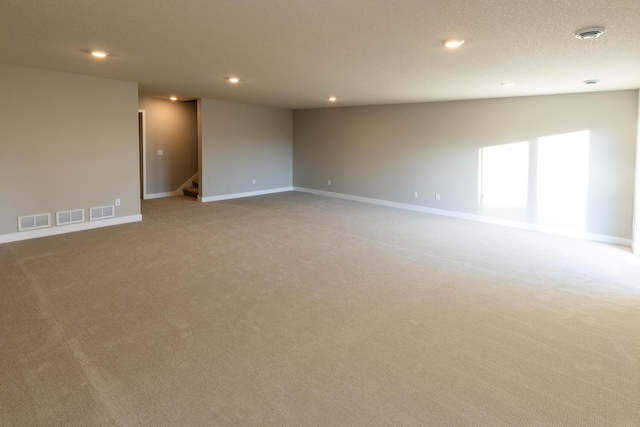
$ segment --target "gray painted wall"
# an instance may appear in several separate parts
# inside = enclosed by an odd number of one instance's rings
[[[634,170],[638,113],[638,90],[580,94],[432,103],[294,110],[294,186],[334,192],[480,215],[488,215],[479,202],[479,150],[485,147],[527,141],[534,147],[539,137],[589,130],[588,192],[586,232],[631,239],[634,192]],[[536,217],[535,204],[531,203],[522,211],[492,211],[489,216],[546,225]],[[528,166],[535,171],[535,149],[532,150]],[[441,201],[435,201],[435,193],[441,194]],[[413,191],[418,191],[419,198],[413,198]],[[536,176],[530,174],[530,186]]]
[[[173,192],[198,172],[198,140],[197,117],[197,101],[184,102],[142,97],[139,100],[139,109],[145,110],[146,130],[146,164],[147,194]],[[163,150],[163,155],[157,155],[157,150]]]
[[[292,110],[207,99],[200,99],[201,152],[201,196],[206,197],[288,187],[292,185]],[[255,177],[256,185],[251,183]]]
[[[0,90],[3,100],[0,105],[0,234],[17,233],[17,216],[50,213],[55,227],[55,212],[114,204],[114,198],[120,198],[122,205],[116,208],[116,217],[140,214],[139,185],[137,108],[138,96],[136,83],[118,81],[0,64]]]

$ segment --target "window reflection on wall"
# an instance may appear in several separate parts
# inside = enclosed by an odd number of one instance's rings
[[[537,206],[539,222],[546,225],[584,229],[586,224],[588,188],[589,138],[589,131],[576,132],[543,137],[538,138],[537,179]]]

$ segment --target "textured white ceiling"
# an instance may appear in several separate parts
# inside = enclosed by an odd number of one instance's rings
[[[158,97],[213,98],[292,108],[328,107],[327,96],[338,96],[336,105],[358,105],[453,100],[640,88],[640,0],[198,0],[0,0],[0,62],[138,82],[141,95]],[[575,30],[597,24],[608,28],[601,38],[583,42],[572,36]],[[459,50],[449,51],[440,44],[446,38],[465,38],[465,43]],[[109,59],[96,60],[85,52],[98,49],[114,54]],[[223,79],[233,74],[244,80],[234,87]],[[586,86],[581,81],[594,78],[602,79],[598,86]],[[508,91],[499,85],[508,80],[518,84]]]

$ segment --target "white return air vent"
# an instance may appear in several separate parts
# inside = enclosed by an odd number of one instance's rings
[[[115,209],[114,205],[109,205],[111,206],[95,207],[89,209],[90,215],[90,221],[96,220],[115,217]]]
[[[76,210],[59,212],[56,212],[56,225],[63,225],[75,223],[84,222],[85,220],[85,213],[84,209],[80,209]]]
[[[51,214],[47,213],[48,214],[41,214],[26,216],[18,217],[18,231],[24,231],[42,228],[51,227]]]

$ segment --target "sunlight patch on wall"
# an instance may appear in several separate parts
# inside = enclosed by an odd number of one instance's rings
[[[529,141],[480,148],[480,200],[483,207],[493,211],[506,210],[504,211],[522,210],[527,207],[528,197],[529,159]]]
[[[589,149],[589,130],[542,137],[538,138],[537,179],[537,206],[539,222],[547,225],[585,230],[587,213]]]

